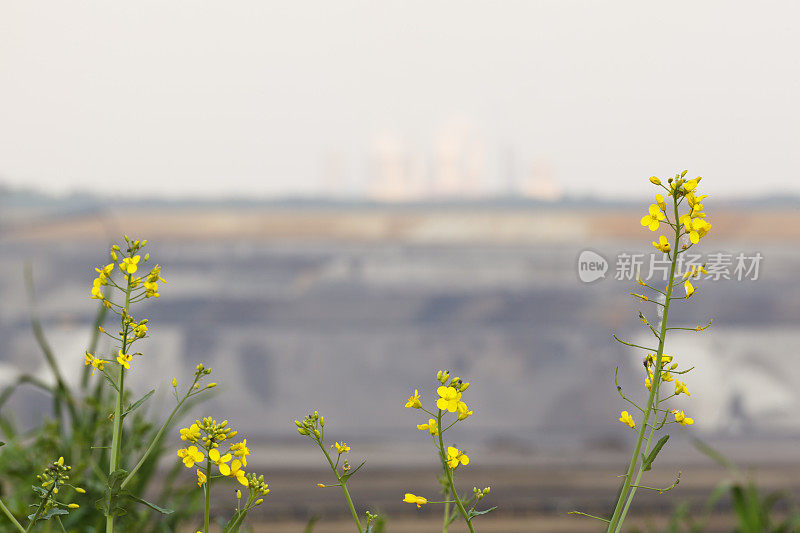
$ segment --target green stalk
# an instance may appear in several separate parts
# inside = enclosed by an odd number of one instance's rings
[[[653,377],[643,418],[638,434],[636,445],[627,470],[624,483],[608,526],[607,533],[616,533],[620,531],[625,517],[623,509],[627,512],[630,503],[625,504],[630,494],[631,500],[636,488],[631,488],[634,472],[637,465],[649,419],[654,406],[655,397],[661,382],[661,364],[665,341],[668,315],[674,283],[674,276],[677,258],[679,251],[680,226],[678,222],[678,211],[677,198],[673,196],[675,228],[675,239],[672,254],[669,279],[666,291],[656,359]]]
[[[474,530],[467,512],[460,498],[457,493],[454,483],[452,473],[446,461],[446,455],[444,449],[442,423],[442,412],[440,408],[437,415],[438,440],[440,455],[450,489],[457,507],[464,520],[470,532],[474,533]]]
[[[24,533],[26,531],[4,504],[4,503],[0,498],[0,511],[2,511],[12,524],[16,527],[17,531]]]
[[[448,533],[448,530],[450,522],[450,504],[447,500],[444,505],[443,528],[441,533]]]
[[[122,436],[122,423],[124,384],[124,368],[122,364],[119,364],[115,407],[109,468],[109,475],[118,469],[120,464],[120,456]],[[132,274],[126,274],[127,286],[123,316],[129,316]],[[128,347],[128,324],[123,321],[122,353],[125,354]],[[106,533],[113,533],[114,529],[114,516],[108,516],[106,520]]]
[[[322,445],[320,440],[314,439],[314,440],[318,445],[329,463],[330,466],[341,487],[354,521],[355,522],[359,533],[363,533],[363,532],[357,512],[356,512],[350,495],[346,485],[346,481],[343,481],[339,475],[334,464],[327,451]]]
[[[210,492],[211,470],[211,462],[210,458],[207,458],[206,472],[205,495],[204,525],[204,533],[209,533],[210,521]]]

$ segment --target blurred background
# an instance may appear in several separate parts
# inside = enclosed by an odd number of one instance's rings
[[[687,379],[692,398],[674,403],[697,420],[690,430],[675,432],[652,477],[667,484],[683,468],[682,485],[666,495],[643,494],[641,513],[667,514],[679,500],[700,501],[725,474],[692,446],[691,437],[701,438],[762,477],[767,486],[798,492],[798,485],[800,293],[795,280],[800,266],[800,105],[800,38],[791,23],[800,16],[798,4],[588,2],[248,2],[182,2],[2,4],[0,16],[0,389],[26,373],[50,379],[31,330],[22,270],[31,264],[42,323],[68,380],[78,381],[96,307],[88,297],[95,266],[107,263],[106,248],[124,234],[145,239],[168,284],[139,311],[152,321],[132,383],[143,392],[159,383],[155,406],[169,412],[169,378],[187,379],[198,361],[214,368],[219,393],[195,412],[229,419],[251,443],[253,462],[272,482],[271,506],[262,518],[291,525],[317,513],[334,524],[344,510],[335,494],[314,487],[325,475],[320,457],[295,432],[293,421],[318,408],[325,415],[332,439],[345,439],[368,465],[352,486],[360,507],[382,509],[413,530],[439,513],[401,504],[404,491],[435,492],[435,454],[416,426],[421,417],[402,406],[415,387],[431,400],[436,370],[446,369],[472,383],[466,399],[476,413],[453,434],[473,459],[463,483],[491,485],[496,530],[576,530],[597,527],[564,515],[576,507],[601,514],[610,508],[632,441],[616,420],[624,406],[613,386],[615,366],[627,393],[644,397],[641,353],[612,341],[611,332],[634,342],[647,342],[636,310],[652,311],[627,295],[638,291],[627,258],[637,256],[649,276],[653,234],[638,223],[656,191],[648,176],[699,175],[712,230],[699,251],[721,269],[671,316],[677,325],[715,324],[704,333],[678,332],[668,340],[666,352],[697,368]],[[46,396],[24,388],[3,407],[31,427],[50,410]],[[588,283],[578,259],[587,250],[600,256],[606,275]]]

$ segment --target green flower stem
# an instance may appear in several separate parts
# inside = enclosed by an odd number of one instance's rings
[[[362,527],[348,490],[346,486],[346,480],[342,480],[337,471],[333,461],[327,451],[323,446],[321,440],[315,439],[314,440],[321,450],[329,463],[330,466],[341,487],[354,521],[355,522],[359,533],[363,533]]]
[[[448,533],[448,530],[450,522],[450,504],[447,500],[444,505],[443,526],[442,533]]]
[[[115,407],[109,468],[109,475],[119,468],[122,434],[122,423],[124,384],[124,368],[122,364],[119,364]],[[123,309],[123,317],[128,316],[130,304],[132,274],[126,274],[127,283],[125,305]],[[122,354],[125,354],[128,347],[128,333],[129,327],[123,320]],[[106,520],[106,533],[113,533],[114,529],[114,516],[108,516]]]
[[[440,455],[445,473],[447,477],[448,483],[456,505],[466,524],[470,532],[474,533],[474,530],[467,512],[463,505],[462,501],[458,495],[455,487],[451,470],[447,464],[443,440],[443,431],[438,431],[438,440]],[[437,414],[437,427],[442,428],[442,412],[440,408]]]
[[[18,531],[23,533],[26,531],[9,510],[5,505],[3,501],[0,498],[0,509],[3,513],[15,527]]]
[[[668,314],[672,296],[677,257],[679,253],[680,226],[678,222],[678,208],[677,199],[673,198],[674,216],[676,221],[675,228],[675,238],[672,253],[668,285],[666,289],[664,306],[655,365],[650,391],[638,435],[636,444],[625,476],[625,480],[607,529],[607,533],[616,533],[620,531],[628,508],[635,492],[637,487],[631,487],[636,467],[639,461],[639,457],[647,428],[649,419],[654,407],[656,395],[661,382],[661,365],[666,335]],[[652,430],[647,445],[649,447],[652,436]]]
[[[204,533],[209,533],[210,521],[210,493],[211,471],[211,462],[210,458],[207,458],[206,470],[205,497],[204,522]]]

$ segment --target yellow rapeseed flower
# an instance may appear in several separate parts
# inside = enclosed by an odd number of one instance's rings
[[[685,281],[687,282],[684,282],[684,287],[686,294],[686,298],[690,298],[695,291],[695,290],[694,286],[689,281]]]
[[[413,408],[418,409],[422,408],[422,406],[419,393],[417,389],[415,389],[414,393],[409,399],[405,405],[406,408]]]
[[[188,428],[184,428],[180,429],[180,436],[181,440],[185,441],[196,442],[201,436],[201,431],[199,427],[196,423],[192,423]]]
[[[680,382],[679,380],[675,379],[675,395],[679,395],[682,393],[688,395],[686,396],[691,396],[691,395],[687,388],[686,383]]]
[[[209,459],[216,465],[219,467],[220,473],[227,476],[230,472],[230,467],[226,463],[232,460],[232,454],[228,453],[221,455],[218,449],[214,447],[214,449],[209,450],[208,455]]]
[[[187,468],[193,467],[195,463],[199,463],[201,461],[205,458],[204,454],[195,446],[189,446],[191,447],[179,449],[177,452],[178,457],[180,457]]]
[[[235,457],[239,458],[242,462],[243,467],[247,465],[246,457],[250,455],[249,448],[246,446],[247,440],[243,438],[243,441],[239,443],[235,443],[231,445],[231,450]]]
[[[345,442],[336,442],[335,445],[338,454],[348,453],[350,450],[350,446]]]
[[[120,365],[129,370],[131,365],[129,364],[133,357],[132,354],[124,354],[121,349],[120,349],[116,358],[117,361]]]
[[[463,420],[472,415],[473,411],[469,409],[465,402],[458,402],[457,408],[458,416],[458,420]]]
[[[436,419],[430,418],[427,424],[422,424],[416,426],[420,431],[428,430],[432,436],[438,435],[438,425]]]
[[[120,270],[127,274],[133,274],[137,271],[140,258],[139,254],[132,257],[125,257],[119,265]]]
[[[95,369],[101,370],[102,372],[105,362],[103,359],[98,358],[91,354],[87,351],[85,354],[85,365],[92,365],[92,376]]]
[[[403,500],[404,502],[416,504],[418,508],[427,503],[427,499],[423,497],[415,495],[411,493],[406,493]]]
[[[454,447],[450,446],[447,450],[447,464],[450,469],[454,469],[459,466],[459,464],[465,465],[469,464],[469,457],[458,449]]]
[[[663,236],[659,236],[659,241],[652,243],[655,248],[665,253],[669,252],[671,248],[670,244],[666,237],[662,235]]]
[[[207,479],[206,475],[199,469],[196,471],[198,480],[197,483],[199,487],[201,487],[206,483]]]
[[[681,425],[686,426],[691,425],[695,422],[692,418],[685,416],[684,411],[673,410],[672,412],[675,418],[675,421]]]
[[[457,409],[462,394],[453,387],[440,386],[437,390],[437,392],[440,397],[437,401],[436,405],[441,410],[446,410],[450,412],[455,412]]]
[[[649,214],[645,215],[640,221],[641,225],[647,227],[652,231],[656,231],[659,227],[660,221],[665,219],[665,217],[658,205],[652,203],[649,207]]]
[[[622,411],[619,420],[622,423],[630,427],[630,428],[634,428],[635,426],[635,422],[633,418],[629,413],[628,411]]]
[[[220,473],[226,476],[234,477],[238,482],[244,486],[248,486],[249,482],[246,477],[246,473],[242,468],[242,462],[237,459],[234,459],[229,466],[225,464],[220,465]]]

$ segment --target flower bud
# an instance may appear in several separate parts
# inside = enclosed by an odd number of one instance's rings
[[[174,388],[177,387],[177,379],[175,378],[173,378],[172,383],[172,385]]]

